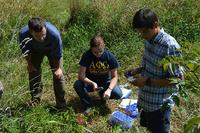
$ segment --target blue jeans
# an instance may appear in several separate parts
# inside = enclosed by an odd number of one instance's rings
[[[142,111],[140,117],[140,125],[146,127],[150,132],[155,133],[169,133],[170,127],[170,120],[171,108],[169,108],[163,111],[160,109],[152,112],[148,112]]]
[[[76,92],[85,106],[87,107],[91,107],[92,105],[92,101],[89,95],[88,96],[88,92],[93,92],[93,87],[90,85],[85,85],[83,81],[79,80],[77,80],[74,84],[74,88]],[[111,94],[110,100],[111,99],[120,99],[122,97],[122,93],[120,88],[118,87],[120,86],[115,86],[112,91]],[[102,98],[105,91],[106,91],[110,84],[110,82],[108,82],[104,84],[100,87],[103,87],[104,89],[99,91],[99,94],[101,98]]]

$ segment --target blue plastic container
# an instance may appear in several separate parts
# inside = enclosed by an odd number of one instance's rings
[[[124,113],[119,111],[116,111],[112,113],[111,118],[111,124],[114,125],[118,124],[123,125],[121,126],[125,129],[130,129],[132,127],[134,119]]]
[[[137,105],[135,102],[134,104],[128,105],[125,110],[130,117],[135,118],[138,116],[139,112],[137,106]]]

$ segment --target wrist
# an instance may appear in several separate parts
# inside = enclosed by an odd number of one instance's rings
[[[94,84],[93,80],[91,83],[90,81],[90,85],[93,85]]]
[[[108,90],[112,91],[112,88],[110,87],[108,87]]]

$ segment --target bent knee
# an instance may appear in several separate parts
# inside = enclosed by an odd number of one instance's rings
[[[75,90],[77,90],[81,88],[83,88],[84,84],[83,81],[79,80],[76,80],[73,87],[74,87]]]

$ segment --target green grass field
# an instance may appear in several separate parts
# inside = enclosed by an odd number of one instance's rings
[[[168,33],[175,37],[183,48],[184,58],[184,62],[188,68],[186,72],[186,84],[179,96],[180,104],[173,109],[171,120],[171,133],[177,133],[184,132],[184,125],[192,118],[198,118],[187,125],[194,128],[189,128],[189,132],[200,132],[199,123],[200,112],[199,79],[200,73],[199,69],[200,61],[199,53],[200,49],[200,41],[199,37],[200,33],[200,0],[167,0],[101,0],[97,1],[83,0],[41,0],[35,1],[23,0],[0,0],[0,80],[4,86],[4,93],[0,101],[0,132],[5,133],[64,133],[71,132],[75,133],[92,132],[98,133],[102,132],[109,133],[119,133],[123,132],[138,133],[147,133],[146,129],[142,128],[139,124],[139,119],[135,120],[133,128],[129,131],[123,131],[119,126],[111,127],[108,121],[111,113],[117,108],[119,101],[109,100],[105,106],[99,106],[99,98],[94,93],[93,95],[97,105],[88,116],[84,116],[80,115],[83,111],[83,107],[78,97],[73,88],[73,82],[77,79],[78,65],[79,60],[83,52],[88,49],[90,39],[95,33],[100,32],[104,35],[107,48],[114,53],[119,61],[121,66],[119,70],[119,85],[128,83],[123,75],[123,71],[131,67],[136,67],[140,64],[143,48],[143,40],[132,30],[131,25],[132,18],[136,10],[143,7],[148,7],[154,10],[158,15],[162,25]],[[54,94],[52,86],[52,76],[48,64],[46,57],[42,65],[43,71],[42,76],[44,85],[42,101],[39,105],[34,105],[30,104],[30,95],[28,89],[28,77],[26,67],[26,63],[21,54],[18,41],[18,32],[27,22],[33,16],[40,16],[57,26],[61,33],[63,42],[64,54],[65,85],[66,97],[68,104],[68,111],[60,113],[51,111],[52,106],[55,104]],[[77,116],[81,116],[85,119],[82,125],[78,124],[76,120]],[[137,99],[137,88],[133,86],[129,86],[133,89],[133,94],[132,98]]]

